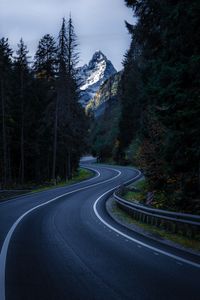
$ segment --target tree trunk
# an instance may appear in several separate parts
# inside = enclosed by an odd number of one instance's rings
[[[200,161],[199,159],[198,168],[198,190],[200,196]]]
[[[12,169],[11,160],[11,156],[10,141],[10,133],[8,133],[9,139],[7,150],[7,172],[8,178],[7,176],[8,180],[8,184],[11,184],[13,182],[12,179]]]
[[[66,171],[66,181],[70,180],[71,178],[72,180],[71,167],[71,153],[69,148],[67,151],[67,156]]]
[[[22,119],[21,132],[21,147],[20,145],[21,149],[21,184],[24,184],[24,118],[22,115]]]
[[[24,159],[24,84],[23,75],[23,71],[21,71],[21,93],[20,98],[21,96],[21,139],[20,143],[21,153],[21,184],[24,184],[24,170],[25,166]]]
[[[2,128],[3,146],[3,183],[5,187],[7,184],[7,142],[6,129],[5,112],[5,102],[4,87],[4,83],[2,78],[1,83],[1,93],[2,115]]]
[[[56,166],[57,150],[57,138],[58,122],[58,95],[56,98],[56,105],[54,125],[54,137],[53,154],[53,161],[52,174],[52,178],[55,185],[56,182]]]

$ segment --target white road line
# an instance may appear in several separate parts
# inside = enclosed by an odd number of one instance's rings
[[[74,186],[72,187],[79,185],[83,183],[87,183],[93,180],[98,178],[101,175],[100,172],[92,168],[88,167],[84,167],[84,165],[79,166],[82,168],[84,168],[90,170],[96,173],[97,175],[93,177],[86,180],[80,181],[80,182],[69,185],[68,185],[61,187],[56,187],[52,189],[55,190],[59,189],[61,190],[71,186]],[[16,201],[20,198],[21,199],[28,197],[26,196],[31,196],[44,192],[51,191],[49,190],[43,190],[45,191],[35,192],[30,192],[24,195],[16,196],[16,198],[9,199],[0,203],[0,207],[1,206],[5,205],[10,202]],[[107,169],[109,169],[108,167]]]
[[[180,262],[188,264],[194,267],[200,268],[200,264],[196,263],[186,259],[180,257],[163,250],[160,250],[160,249],[149,245],[126,234],[117,229],[105,221],[100,215],[97,209],[97,205],[98,203],[101,199],[112,191],[113,191],[120,186],[116,186],[116,187],[111,189],[104,193],[99,197],[96,200],[93,206],[93,208],[94,212],[99,220],[105,225],[111,229],[115,232],[128,239],[132,241],[153,251],[155,251],[166,256],[167,256]],[[139,176],[140,178],[141,173],[135,177],[136,180]]]
[[[121,175],[121,171],[117,170],[113,168],[105,168],[107,169],[115,171],[119,174],[111,178],[101,182],[84,187],[68,192],[49,200],[46,202],[36,206],[26,212],[17,219],[10,229],[3,243],[3,244],[0,255],[0,300],[5,300],[5,280],[6,262],[8,250],[9,245],[13,234],[18,225],[23,219],[25,217],[37,209],[57,200],[70,194],[90,188],[96,186],[109,182],[115,179]],[[90,169],[94,171],[100,176],[100,172],[94,169],[90,168]]]
[[[77,185],[81,183],[85,183],[86,181],[86,183],[91,181],[99,177],[100,177],[101,173],[100,175],[100,172],[94,169],[89,167],[85,167],[84,165],[80,165],[80,168],[82,168],[90,170],[96,173],[98,175],[96,176],[95,176],[89,179],[81,181],[72,185],[73,186]]]

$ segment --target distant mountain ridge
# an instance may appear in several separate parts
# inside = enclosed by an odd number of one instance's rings
[[[94,97],[88,102],[85,108],[87,114],[91,113],[92,112],[95,118],[97,118],[103,114],[107,107],[108,109],[110,105],[116,103],[117,99],[118,89],[119,83],[121,79],[122,73],[122,71],[119,72],[113,75],[104,82],[96,93]]]
[[[88,65],[86,63],[83,67],[79,67],[77,71],[80,85],[81,94],[81,98],[80,103],[85,107],[90,100],[94,97],[96,93],[104,82],[113,75],[117,73],[117,72],[110,60],[108,60],[106,56],[100,51],[96,51],[93,56]]]

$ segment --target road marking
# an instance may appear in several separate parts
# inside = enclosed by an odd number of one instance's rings
[[[72,185],[73,186],[75,186],[81,183],[85,183],[93,180],[96,179],[101,176],[100,172],[92,168],[88,167],[84,167],[84,165],[80,165],[81,168],[82,166],[82,168],[90,170],[96,173],[97,173],[97,175],[89,179],[81,181]]]
[[[30,209],[20,216],[15,222],[10,229],[6,236],[5,240],[4,240],[0,255],[0,300],[5,300],[5,280],[6,262],[9,244],[13,234],[18,225],[23,219],[25,217],[37,209],[47,205],[61,198],[79,191],[85,190],[90,188],[96,186],[109,182],[117,178],[121,175],[121,171],[117,170],[113,168],[105,168],[107,169],[115,171],[119,174],[111,178],[101,182],[95,183],[91,185],[84,187],[68,192],[49,200],[46,202],[38,205]],[[100,172],[92,168],[89,168],[92,170],[98,174],[99,174],[99,176],[96,176],[96,178],[100,176],[100,174]]]
[[[156,252],[152,252],[154,253],[154,255],[158,256],[160,255]]]
[[[101,176],[100,172],[92,168],[88,167],[84,167],[84,165],[81,165],[80,167],[91,170],[97,174],[97,175],[93,177],[86,180],[80,181],[81,182],[70,184],[72,185],[68,185],[61,187],[56,187],[52,189],[54,190],[60,189],[61,190],[72,186],[73,187],[83,183],[87,183],[95,179],[96,179]],[[4,206],[9,202],[17,201],[18,198],[22,199],[28,197],[26,196],[31,196],[36,195],[40,193],[46,192],[48,191],[41,191],[39,192],[30,192],[24,195],[20,195],[7,200],[0,203],[0,207],[1,206],[5,205]],[[113,170],[115,170],[114,168]]]
[[[100,221],[112,230],[122,236],[136,243],[149,249],[157,252],[164,255],[176,260],[180,262],[188,264],[194,267],[200,268],[200,264],[193,262],[175,255],[168,252],[152,246],[134,238],[122,232],[108,223],[102,218],[98,212],[97,207],[98,202],[104,197],[112,191],[113,191],[119,186],[115,186],[117,187],[111,189],[104,193],[99,197],[96,200],[93,206],[93,209],[95,214]],[[139,171],[138,171],[140,174],[135,177],[135,179],[139,178],[141,174]],[[129,183],[131,181],[130,179]]]

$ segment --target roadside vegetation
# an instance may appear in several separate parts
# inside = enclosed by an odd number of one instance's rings
[[[137,181],[137,182],[130,185],[126,187],[124,187],[122,195],[124,199],[125,199],[131,202],[138,202],[144,204],[146,201],[146,197],[148,190],[148,185],[144,178],[143,180]]]
[[[123,188],[122,194],[123,198],[131,202],[146,204],[148,192],[150,191],[150,187],[148,181],[144,179],[138,181]],[[154,192],[153,190],[153,199],[150,205],[154,208],[167,210],[171,211],[182,212],[188,212],[187,210],[185,211],[175,204],[175,201],[171,201],[171,197],[167,197],[167,196],[164,191],[155,190]],[[196,211],[197,214],[200,211]]]
[[[118,90],[118,101],[116,105],[119,109],[118,111],[113,109],[108,118],[105,113],[92,129],[93,139],[92,149],[101,161],[113,160],[118,164],[130,164],[142,170],[147,181],[148,192],[155,191],[155,206],[187,212],[200,215],[200,140],[199,136],[200,128],[200,104],[199,97],[200,75],[199,71],[200,65],[200,44],[199,35],[197,29],[200,25],[200,4],[199,0],[185,1],[146,1],[124,0],[128,7],[133,10],[133,14],[137,17],[136,25],[125,23],[132,40],[130,47],[124,58],[124,68]],[[144,199],[144,195],[140,193],[133,196]],[[104,117],[106,121],[106,127],[104,123]],[[128,197],[132,196],[131,192]]]
[[[57,183],[56,186],[53,182],[49,182],[49,183],[45,185],[45,184],[38,187],[31,192],[37,192],[46,190],[55,188],[60,187],[68,186],[68,185],[80,182],[84,180],[86,180],[92,177],[94,173],[92,171],[85,169],[81,168],[76,171],[77,172],[73,175],[72,179],[65,181],[58,177],[57,179]]]
[[[115,202],[113,200],[112,208],[112,212],[117,218],[123,222],[124,222],[129,225],[134,225],[144,230],[144,233],[151,234],[153,238],[154,237],[158,239],[165,239],[173,242],[178,244],[182,246],[193,250],[200,251],[200,240],[193,239],[188,237],[185,237],[179,234],[170,233],[163,229],[152,226],[148,224],[145,224],[141,222],[135,220],[127,213],[123,210],[119,208]]]
[[[74,175],[73,175],[72,179],[64,182],[59,178],[57,178],[57,183],[55,186],[54,182],[45,182],[42,184],[41,185],[27,184],[26,189],[15,190],[13,189],[7,190],[0,192],[0,201],[2,201],[8,199],[28,193],[32,193],[39,192],[55,188],[60,187],[64,187],[68,185],[80,182],[84,180],[86,180],[93,177],[93,172],[89,170],[81,168],[80,167]]]

